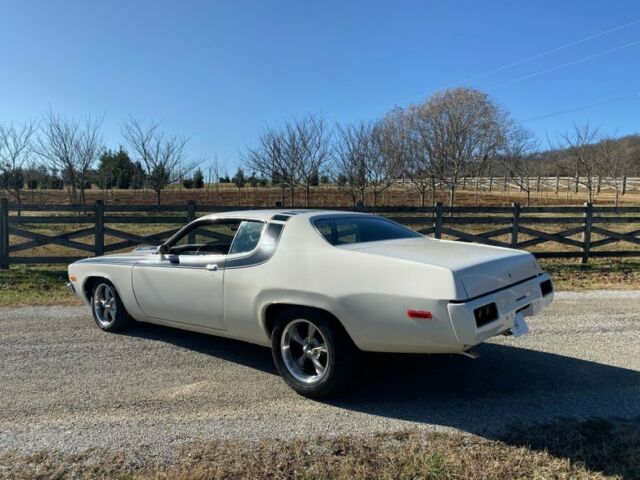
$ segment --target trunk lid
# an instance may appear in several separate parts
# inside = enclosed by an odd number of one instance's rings
[[[432,265],[451,270],[461,282],[469,298],[480,296],[489,292],[501,289],[518,282],[538,275],[539,269],[536,260],[530,253],[506,248],[454,241],[438,240],[426,238],[395,240],[345,245],[338,247],[362,252]]]

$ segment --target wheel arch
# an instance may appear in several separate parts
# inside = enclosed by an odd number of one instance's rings
[[[338,327],[343,330],[353,343],[353,338],[349,333],[343,322],[332,312],[325,308],[316,306],[311,306],[303,303],[293,302],[274,302],[265,306],[262,311],[262,317],[261,319],[264,330],[269,339],[271,339],[271,335],[277,319],[281,313],[288,310],[299,309],[317,312],[322,314]]]
[[[110,276],[103,274],[91,274],[86,277],[83,283],[82,287],[82,291],[83,295],[87,302],[91,303],[91,296],[94,286],[101,280],[105,280],[109,282],[115,289],[119,297],[122,298],[118,287]]]

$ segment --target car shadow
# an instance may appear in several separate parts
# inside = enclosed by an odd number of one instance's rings
[[[273,363],[270,349],[268,348],[245,342],[216,336],[198,333],[154,324],[136,322],[130,328],[117,333],[126,336],[140,338],[164,342],[178,347],[188,349],[200,353],[213,356],[224,360],[240,364],[267,373],[277,375],[277,371]]]
[[[525,445],[536,450],[547,451],[555,456],[581,462],[587,467],[604,473],[625,476],[616,466],[602,463],[602,455],[585,456],[586,448],[575,448],[575,439],[562,440],[563,422],[568,425],[580,419],[633,419],[625,425],[629,436],[640,451],[640,372],[571,357],[500,344],[482,344],[475,349],[481,356],[476,361],[459,355],[424,355],[364,354],[356,377],[346,392],[320,401],[339,408],[387,418],[454,428],[517,446]],[[277,374],[269,349],[247,343],[153,325],[140,324],[125,334],[165,342],[236,363],[271,374]],[[549,432],[553,424],[554,435],[528,437],[521,432]]]

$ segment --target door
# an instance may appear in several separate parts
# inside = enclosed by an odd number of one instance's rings
[[[135,297],[141,309],[151,320],[158,319],[221,330],[225,330],[223,283],[224,266],[238,222],[236,224],[197,220],[186,227],[169,241],[170,253],[165,255],[155,254],[135,265],[133,269],[132,280]]]

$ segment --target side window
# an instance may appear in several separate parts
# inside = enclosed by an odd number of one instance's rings
[[[174,254],[186,255],[228,254],[235,234],[240,224],[240,221],[215,221],[211,222],[203,222],[195,224],[192,228],[186,230],[173,242],[171,250]]]
[[[236,230],[239,225],[236,223],[215,223],[211,224],[203,224],[194,230],[196,244],[217,245],[223,245],[230,247]]]
[[[233,254],[249,252],[255,249],[258,244],[265,224],[263,222],[253,221],[243,221],[238,229],[228,254]]]

